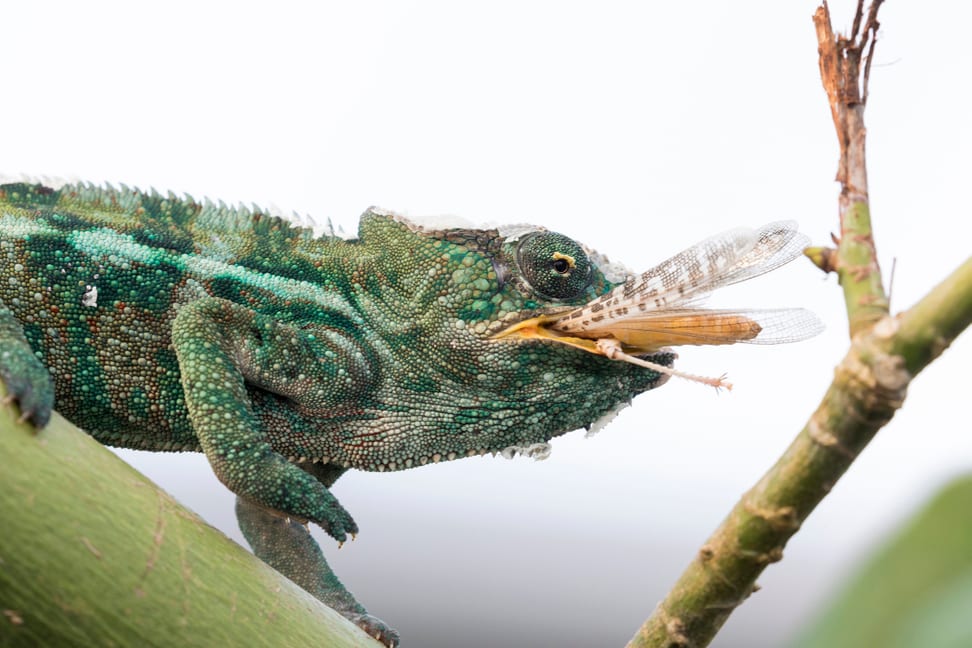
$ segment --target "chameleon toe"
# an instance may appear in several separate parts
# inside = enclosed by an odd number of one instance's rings
[[[400,643],[400,637],[398,632],[390,627],[378,618],[368,614],[359,614],[350,619],[370,636],[374,638],[389,648],[396,648]]]
[[[15,402],[20,410],[20,421],[30,421],[36,428],[43,428],[49,422],[53,408],[54,392],[53,386],[49,373],[30,351],[18,347],[10,351],[4,351],[0,356],[0,377],[9,393],[6,402]]]

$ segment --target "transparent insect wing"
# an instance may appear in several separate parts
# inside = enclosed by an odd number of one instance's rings
[[[733,267],[720,278],[714,278],[712,288],[734,284],[764,274],[785,264],[802,254],[802,252],[810,243],[809,238],[797,231],[797,224],[793,221],[779,221],[762,226],[757,232],[757,241],[750,251],[737,260]]]
[[[798,342],[811,338],[821,333],[825,329],[822,321],[811,311],[800,308],[785,308],[783,309],[760,309],[737,311],[733,311],[734,314],[753,320],[760,326],[761,330],[755,338],[738,341],[753,344],[780,344]]]
[[[763,230],[758,231],[746,228],[738,228],[711,237],[677,254],[638,276],[629,278],[625,283],[598,299],[565,315],[552,326],[559,330],[569,332],[586,331],[609,326],[614,322],[645,311],[666,309],[689,303],[725,283],[719,279],[729,274],[744,259],[751,258],[753,250],[760,243]]]
[[[722,276],[749,254],[758,241],[755,231],[747,229],[736,229],[709,238],[683,251],[644,273],[634,281],[634,285],[629,291],[627,284],[622,292],[628,303],[639,297],[657,298],[657,308],[670,306],[685,300],[702,291],[706,291],[716,278]]]

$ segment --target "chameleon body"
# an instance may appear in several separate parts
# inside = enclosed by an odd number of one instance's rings
[[[589,425],[668,377],[547,339],[497,339],[496,334],[518,322],[590,303],[621,284],[603,259],[562,235],[531,227],[497,229],[425,228],[375,208],[362,215],[356,239],[320,235],[264,212],[126,188],[12,183],[0,185],[0,376],[24,416],[43,426],[53,407],[104,444],[148,450],[205,452],[218,478],[237,494],[240,525],[257,555],[387,644],[397,644],[397,634],[365,611],[337,579],[300,521],[314,521],[340,542],[358,529],[328,488],[346,469],[395,470],[507,449],[535,449],[557,435]],[[643,356],[669,367],[675,354],[662,350]]]

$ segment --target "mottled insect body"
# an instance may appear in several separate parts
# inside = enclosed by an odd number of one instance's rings
[[[758,275],[792,259],[804,243],[791,224],[774,224],[756,232],[735,230],[694,247],[636,278],[617,277],[616,268],[568,237],[536,227],[480,230],[422,226],[375,208],[363,214],[356,239],[321,236],[256,209],[237,209],[157,193],[80,184],[57,186],[23,182],[0,184],[0,378],[26,417],[43,426],[53,407],[106,444],[142,449],[204,451],[218,477],[237,495],[240,525],[257,555],[387,644],[397,644],[397,634],[367,612],[337,580],[299,521],[314,521],[340,542],[358,527],[328,489],[346,469],[396,470],[488,452],[543,454],[550,438],[600,421],[641,393],[663,384],[672,370],[674,344],[790,341],[811,335],[819,325],[806,311],[704,311],[695,300],[715,288]]]

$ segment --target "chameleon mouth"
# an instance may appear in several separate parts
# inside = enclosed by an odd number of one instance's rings
[[[565,318],[562,313],[536,316],[517,323],[493,335],[493,339],[547,340],[575,348],[616,361],[626,362],[660,374],[666,379],[672,375],[721,389],[732,390],[732,384],[726,380],[725,375],[714,378],[678,371],[671,366],[677,355],[669,348],[669,344],[700,344],[698,340],[690,338],[686,339],[669,331],[660,335],[650,327],[634,326],[620,322],[615,326],[608,325],[591,332],[579,331],[574,334],[559,329]],[[737,341],[756,337],[761,329],[755,321],[743,318],[745,326],[745,333],[737,333]],[[658,353],[670,353],[671,357],[667,364],[661,364],[650,359]]]
[[[506,339],[549,340],[599,355],[605,355],[597,349],[597,340],[568,334],[551,327],[553,323],[560,319],[561,315],[540,315],[519,322],[495,334],[492,339]]]
[[[648,356],[667,350],[669,346],[731,344],[753,340],[762,332],[760,323],[744,314],[700,311],[688,311],[665,316],[656,315],[649,319],[636,317],[604,322],[595,330],[586,330],[582,327],[570,326],[570,316],[563,313],[535,316],[512,325],[494,335],[494,339],[546,339],[601,355],[610,355],[604,349],[612,349],[634,356]]]
[[[662,345],[629,344],[621,340],[628,336],[619,328],[622,339],[618,339],[611,329],[599,331],[596,337],[584,337],[567,333],[556,328],[555,323],[562,319],[562,315],[548,314],[530,318],[510,326],[491,337],[497,339],[546,340],[561,344],[615,360],[625,361],[667,375],[682,375],[671,367],[671,361],[666,364],[659,364],[648,359],[660,353],[671,354],[673,362],[677,355],[670,347]]]

